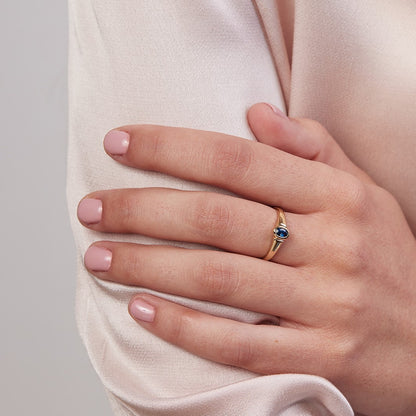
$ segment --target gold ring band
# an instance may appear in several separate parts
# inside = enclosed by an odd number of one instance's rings
[[[270,260],[275,254],[280,247],[283,242],[289,237],[289,232],[287,228],[285,216],[284,212],[280,207],[275,207],[277,214],[277,220],[274,228],[272,232],[273,234],[273,239],[272,244],[268,252],[265,257],[262,258],[265,260]]]

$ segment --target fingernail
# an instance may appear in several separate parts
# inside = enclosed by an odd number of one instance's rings
[[[267,105],[271,108],[273,112],[279,116],[284,118],[288,118],[288,116],[281,110],[272,104],[267,103]]]
[[[112,252],[107,249],[95,246],[90,246],[85,253],[84,258],[84,263],[87,269],[98,272],[104,272],[108,271],[111,265],[112,257]]]
[[[89,224],[95,224],[100,222],[102,217],[102,201],[98,199],[86,198],[81,201],[78,206],[77,214],[79,219],[83,222]]]
[[[148,322],[153,322],[155,315],[155,308],[143,300],[138,298],[131,302],[129,306],[129,311],[133,318],[141,321]]]
[[[129,144],[130,137],[129,134],[123,131],[113,130],[106,134],[104,141],[104,147],[107,152],[113,155],[124,155],[127,151]]]

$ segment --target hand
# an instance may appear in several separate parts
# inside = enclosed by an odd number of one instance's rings
[[[129,311],[139,324],[156,335],[201,357],[263,374],[302,373],[319,375],[331,381],[343,392],[357,412],[369,415],[408,415],[416,413],[416,242],[398,204],[391,194],[374,184],[369,177],[349,160],[328,133],[317,123],[310,120],[289,119],[272,111],[268,106],[259,103],[248,112],[250,125],[260,143],[212,132],[144,125],[122,127],[106,136],[105,149],[117,162],[136,168],[161,172],[189,180],[213,185],[235,193],[239,197],[207,192],[190,192],[164,188],[111,190],[94,192],[81,201],[78,210],[79,220],[90,229],[102,232],[137,233],[164,239],[207,244],[227,251],[185,249],[168,246],[154,246],[104,241],[93,244],[86,253],[85,263],[90,272],[99,278],[197,299],[221,303],[280,317],[280,325],[251,325],[205,314],[147,294],[136,295],[130,302]],[[270,262],[262,259],[270,248],[276,217],[275,205],[283,208],[291,235]]]

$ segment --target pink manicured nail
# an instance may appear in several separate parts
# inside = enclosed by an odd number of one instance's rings
[[[100,222],[102,217],[102,201],[98,199],[86,198],[81,201],[78,206],[77,214],[79,219],[83,222],[89,224],[95,224]]]
[[[153,322],[155,315],[155,308],[143,300],[138,298],[136,298],[129,306],[130,313],[135,319],[146,322]]]
[[[273,112],[279,116],[284,118],[288,118],[286,114],[281,110],[275,106],[271,104],[267,103],[267,105],[271,108]]]
[[[130,139],[129,134],[123,131],[115,130],[108,132],[104,139],[104,147],[107,152],[113,155],[124,155],[127,151],[129,144]]]
[[[84,263],[87,269],[98,272],[104,272],[108,271],[111,265],[112,257],[112,252],[107,249],[95,246],[90,246],[86,252],[84,256]]]

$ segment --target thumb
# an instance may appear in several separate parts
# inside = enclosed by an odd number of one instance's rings
[[[251,129],[258,141],[299,157],[324,163],[333,167],[350,173],[367,183],[373,183],[372,179],[349,159],[340,147],[325,128],[318,122],[310,119],[290,118],[276,107],[272,105],[263,103],[252,105],[247,114],[248,123]]]

